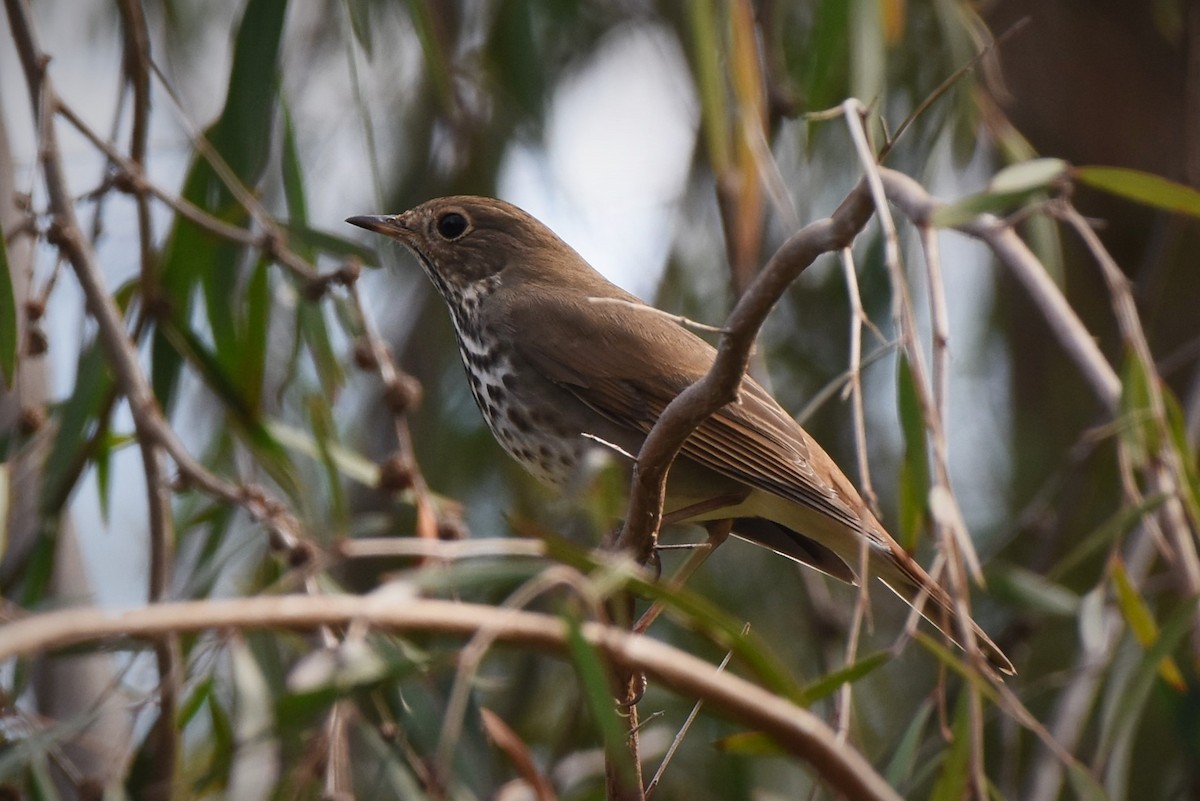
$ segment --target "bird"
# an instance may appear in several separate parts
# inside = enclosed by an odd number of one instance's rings
[[[476,195],[434,198],[400,214],[352,216],[346,222],[397,241],[411,252],[449,309],[470,389],[488,427],[505,451],[541,482],[565,494],[597,446],[629,456],[636,453],[662,411],[677,395],[706,374],[717,356],[714,346],[604,278],[581,255],[533,216],[508,202]],[[732,520],[732,534],[854,585],[865,540],[868,571],[958,644],[962,624],[971,629],[976,646],[996,670],[1014,675],[1013,663],[971,618],[961,621],[953,599],[887,531],[833,459],[757,381],[745,375],[736,398],[701,423],[686,440],[668,476],[664,514],[679,513],[691,522]]]

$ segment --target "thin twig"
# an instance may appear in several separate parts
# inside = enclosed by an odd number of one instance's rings
[[[982,574],[974,547],[965,528],[951,489],[945,435],[945,420],[931,395],[908,284],[901,264],[897,231],[891,215],[879,164],[868,143],[862,117],[865,110],[859,101],[850,98],[843,105],[847,123],[877,207],[876,211],[885,238],[885,262],[892,284],[894,317],[913,377],[913,384],[922,407],[923,420],[934,450],[934,474],[930,497],[937,542],[945,555],[951,593],[955,609],[961,641],[971,662],[982,663],[983,657],[970,624],[969,595],[964,568],[969,568],[978,581],[982,581]],[[967,688],[970,695],[971,733],[971,774],[977,797],[986,798],[986,780],[983,757],[982,711],[978,690],[972,685]],[[946,514],[945,507],[954,513]],[[940,505],[944,513],[937,513]]]
[[[703,706],[703,700],[698,700],[694,705],[673,740],[650,781],[645,788],[645,794],[648,799],[655,789],[678,748],[686,736]],[[723,671],[731,660],[733,654],[732,650],[727,652],[716,668],[718,672]],[[740,632],[744,638],[749,632],[751,626],[747,623]]]
[[[859,291],[852,249],[844,248],[841,252],[841,262],[849,296],[851,324],[850,333],[849,376],[846,389],[850,395],[856,456],[863,497],[873,512],[877,510],[877,500],[871,480],[867,453],[866,426],[861,377],[862,362],[861,341],[864,322],[868,320]],[[844,663],[849,666],[856,661],[859,642],[864,624],[867,620],[870,611],[868,538],[862,537],[860,541],[858,568],[859,579],[850,630],[847,637]],[[849,732],[853,699],[853,682],[846,682],[839,691],[837,732],[840,739],[845,742]]]

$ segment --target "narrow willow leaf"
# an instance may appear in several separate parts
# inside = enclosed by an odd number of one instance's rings
[[[1161,673],[1161,665],[1182,642],[1195,625],[1197,613],[1200,609],[1200,601],[1194,598],[1173,612],[1167,619],[1153,645],[1145,651],[1135,670],[1123,686],[1110,691],[1116,700],[1108,707],[1101,723],[1100,744],[1097,750],[1097,762],[1123,762],[1123,756],[1115,753],[1118,744],[1130,749],[1137,740],[1136,730],[1152,694],[1152,690]]]
[[[1016,604],[1029,610],[1056,617],[1073,617],[1078,614],[1081,600],[1078,594],[1046,577],[1016,565],[1010,565],[1000,569],[989,570],[988,584],[992,594],[998,598],[1011,600]]]
[[[1051,188],[1062,179],[1068,168],[1068,163],[1061,159],[1051,158],[1039,158],[1007,166],[996,174],[989,183],[989,191],[997,194],[1030,192],[1036,190]]]
[[[1132,350],[1125,361],[1122,378],[1122,388],[1120,402],[1121,426],[1119,431],[1122,443],[1128,447],[1135,465],[1142,465],[1157,454],[1161,445],[1159,431],[1154,419],[1151,402],[1153,383],[1158,382],[1157,375],[1153,367],[1144,364]]]
[[[1067,171],[1067,163],[1059,159],[1044,158],[1021,162],[1005,168],[994,176],[987,190],[944,205],[934,212],[931,221],[937,227],[954,227],[966,224],[985,213],[1001,215],[1007,214],[1034,199],[1043,197],[1059,183]]]
[[[897,368],[897,407],[905,444],[904,457],[900,467],[899,486],[899,535],[901,544],[909,551],[914,550],[925,525],[928,512],[926,503],[929,496],[930,484],[929,461],[922,410],[910,365],[905,357],[901,356]]]
[[[81,351],[76,372],[75,386],[71,396],[56,412],[57,432],[45,465],[42,490],[42,513],[46,516],[55,516],[66,501],[81,473],[90,437],[102,423],[97,419],[113,389],[113,381],[107,369],[103,351],[98,342],[94,341]]]
[[[934,709],[932,700],[926,699],[918,708],[912,719],[908,724],[884,773],[885,780],[894,787],[900,787],[912,777],[925,731]]]
[[[266,262],[261,260],[254,268],[246,289],[239,347],[236,348],[236,379],[240,396],[244,399],[252,416],[256,419],[260,416],[269,343],[268,338],[272,308],[271,273]]]
[[[372,4],[369,0],[347,0],[347,7],[352,33],[366,55],[369,62],[373,56],[373,28],[370,16],[370,11]]]
[[[283,144],[280,154],[280,169],[283,181],[289,224],[304,228],[308,223],[308,214],[307,201],[304,185],[303,168],[295,132],[293,119],[288,103],[283,99],[281,106],[283,117]],[[311,259],[311,254],[304,254],[306,258]]]
[[[264,173],[269,154],[277,92],[277,64],[287,0],[249,0],[235,36],[231,70],[222,114],[204,135],[236,177],[245,187],[255,187]],[[234,311],[238,308],[236,267],[243,261],[245,247],[216,238],[182,216],[177,216],[164,246],[160,283],[171,321],[180,326],[192,325],[191,307],[197,284],[202,287],[211,337],[220,358],[230,358],[225,367],[236,367],[234,358],[240,346]],[[245,225],[250,218],[205,158],[196,155],[183,184],[182,197],[233,225]],[[156,329],[152,344],[152,382],[159,401],[168,412],[172,406],[184,362],[168,338]]]
[[[1077,798],[1081,801],[1111,801],[1111,798],[1102,786],[1086,767],[1077,762],[1070,762],[1067,766],[1066,773],[1069,783]]]
[[[368,487],[377,487],[379,480],[379,467],[378,463],[339,443],[333,442],[318,443],[309,432],[275,421],[271,421],[265,424],[272,436],[286,447],[316,459],[329,458],[337,468],[340,474]]]
[[[716,8],[712,0],[697,0],[687,5],[694,60],[695,78],[701,102],[701,121],[709,163],[715,175],[722,175],[727,171],[732,160],[732,148],[730,134],[730,123],[726,100],[725,70],[722,65],[727,50],[721,32],[726,27],[718,21]]]
[[[214,688],[214,678],[210,675],[197,683],[187,694],[177,713],[178,725],[182,731],[209,702]]]
[[[944,749],[938,778],[929,796],[929,801],[956,801],[968,797],[967,791],[970,773],[970,762],[971,722],[969,694],[964,692],[960,696],[957,703],[952,731],[952,740],[948,748]]]
[[[350,515],[347,507],[336,460],[332,454],[330,446],[336,442],[337,436],[336,425],[326,397],[317,393],[310,393],[305,400],[315,441],[318,447],[319,461],[325,471],[325,485],[329,491],[330,516],[338,533],[345,533],[349,526]]]
[[[968,224],[985,214],[1004,215],[1013,211],[1032,198],[1042,195],[1043,189],[1017,192],[999,192],[987,191],[969,195],[956,201],[939,206],[930,217],[930,224],[940,228],[952,228]]]
[[[1200,218],[1200,191],[1153,174],[1126,168],[1095,166],[1074,167],[1072,174],[1077,181],[1105,192],[1168,211]]]
[[[607,752],[615,763],[617,771],[628,781],[635,775],[629,752],[624,743],[626,736],[622,723],[615,711],[613,694],[608,678],[608,670],[598,651],[584,639],[578,620],[571,616],[562,616],[567,628],[567,639],[568,651],[582,685],[583,693],[596,724],[602,733]]]
[[[304,489],[286,452],[257,417],[248,401],[241,394],[240,389],[216,355],[188,328],[172,325],[163,325],[162,330],[170,339],[176,352],[186,354],[189,362],[197,367],[205,382],[223,402],[230,420],[238,424],[239,432],[276,483],[294,499],[302,499],[305,495]]]
[[[437,29],[437,22],[434,18],[435,9],[429,0],[408,0],[410,15],[423,54],[427,73],[433,85],[437,96],[446,111],[453,111],[457,103],[454,93],[452,69]]]
[[[1143,649],[1149,650],[1159,638],[1158,626],[1148,605],[1130,579],[1122,561],[1118,556],[1114,555],[1109,564],[1109,572],[1113,582],[1116,600],[1124,618],[1135,638]],[[1186,692],[1186,683],[1177,665],[1171,657],[1165,657],[1159,666],[1159,672],[1162,678],[1179,693]]]
[[[794,62],[798,65],[792,76],[813,108],[822,109],[832,107],[844,98],[849,79],[848,73],[850,62],[848,51],[851,23],[851,3],[838,1],[815,3],[812,34],[802,46],[785,36],[783,45],[793,49]],[[809,147],[814,146],[810,136]]]
[[[744,756],[784,756],[788,753],[768,736],[760,732],[751,731],[749,732],[741,732],[717,739],[713,744],[717,750],[726,753]]]
[[[1108,548],[1111,544],[1130,531],[1147,515],[1157,510],[1167,499],[1161,495],[1154,495],[1143,499],[1140,503],[1124,506],[1107,519],[1098,527],[1084,537],[1080,541],[1067,555],[1057,562],[1047,575],[1048,580],[1057,581],[1068,575],[1078,565]]]
[[[800,696],[800,704],[808,706],[832,694],[845,684],[857,681],[891,660],[892,656],[891,652],[885,650],[872,653],[847,666],[827,674],[805,687]]]
[[[1187,430],[1186,416],[1173,392],[1168,387],[1162,386],[1162,393],[1166,414],[1167,431],[1170,442],[1170,446],[1174,448],[1176,459],[1182,470],[1180,493],[1181,499],[1187,508],[1192,521],[1200,521],[1200,462],[1197,458]]]

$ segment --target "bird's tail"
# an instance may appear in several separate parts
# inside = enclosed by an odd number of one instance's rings
[[[922,616],[958,645],[966,650],[963,633],[964,628],[960,623],[956,604],[949,594],[929,576],[917,562],[895,543],[890,543],[889,552],[875,554],[880,558],[870,560],[870,567],[876,571],[876,577],[908,604],[919,609]],[[1007,675],[1015,675],[1016,671],[1010,660],[973,619],[968,617],[963,621],[974,636],[975,645],[993,667]]]

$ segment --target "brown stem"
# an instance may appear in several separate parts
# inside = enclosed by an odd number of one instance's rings
[[[393,598],[378,594],[370,596],[280,596],[162,603],[121,613],[85,607],[42,613],[0,627],[0,662],[24,654],[117,637],[156,638],[162,635],[233,629],[309,629],[358,623],[377,631],[426,632],[469,637],[486,630],[497,641],[563,653],[567,648],[568,624],[559,618],[543,614],[450,601],[411,599],[399,605]],[[683,696],[704,699],[707,705],[745,727],[760,731],[790,754],[806,761],[836,793],[865,801],[899,801],[899,796],[856,749],[837,742],[834,732],[816,715],[744,678],[718,670],[716,666],[662,642],[599,623],[587,621],[580,626],[579,635],[621,669],[643,672],[664,688]]]

